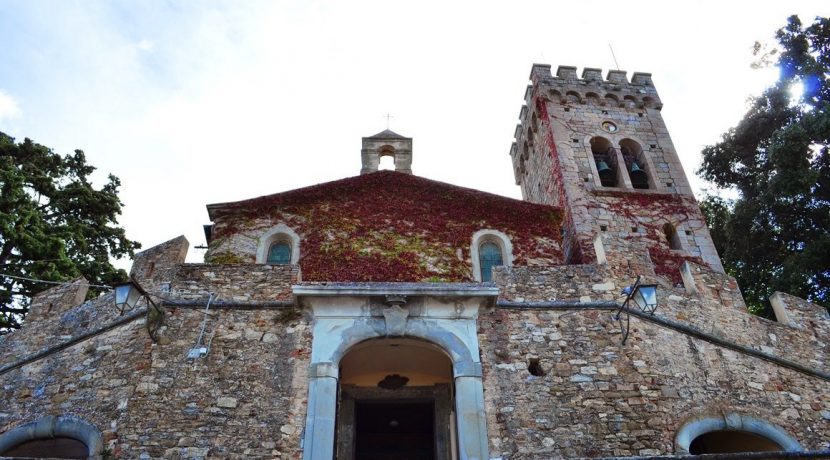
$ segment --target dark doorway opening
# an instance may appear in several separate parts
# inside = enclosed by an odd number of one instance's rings
[[[72,438],[64,437],[54,437],[56,438],[33,439],[22,443],[4,452],[0,452],[0,456],[4,457],[27,458],[47,458],[74,459],[86,459],[89,455],[89,451],[86,445],[82,442]]]
[[[357,401],[355,405],[355,433],[356,441],[355,458],[359,460],[389,460],[394,459],[433,460],[435,447],[434,438],[434,402],[405,402]]]
[[[691,454],[697,455],[704,454],[727,453],[752,452],[783,451],[782,447],[767,438],[752,433],[741,431],[726,430],[708,432],[694,439],[690,445],[689,450]]]

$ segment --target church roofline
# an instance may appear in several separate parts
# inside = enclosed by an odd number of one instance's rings
[[[411,138],[398,134],[388,129],[371,136],[363,138],[366,139],[411,139]]]
[[[495,200],[506,200],[524,206],[552,209],[560,209],[559,207],[545,204],[534,203],[488,192],[452,184],[423,177],[390,170],[382,170],[374,172],[321,183],[304,187],[238,201],[217,203],[206,205],[209,217],[212,221],[215,217],[214,213],[225,209],[238,208],[247,205],[256,206],[263,202],[293,195],[301,195],[350,182],[359,182],[367,178],[382,177],[394,178],[395,181],[410,180],[434,184],[457,190],[479,195],[481,198]]]

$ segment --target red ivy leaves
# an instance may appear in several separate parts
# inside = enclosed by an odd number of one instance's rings
[[[219,206],[214,209],[215,239],[220,240],[245,229],[255,219],[269,214],[275,223],[283,221],[302,236],[300,263],[304,281],[470,281],[469,250],[473,233],[484,228],[498,229],[511,237],[515,264],[524,264],[529,258],[546,260],[550,263],[561,263],[562,255],[559,249],[561,212],[559,208],[529,203],[391,171],[372,173],[269,196]]]

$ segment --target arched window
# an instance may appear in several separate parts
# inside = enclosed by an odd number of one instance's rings
[[[300,240],[299,235],[290,228],[284,224],[280,223],[267,231],[260,238],[257,253],[257,263],[277,265],[298,264],[300,255]]]
[[[291,264],[291,248],[289,243],[285,241],[278,241],[273,243],[272,243],[269,249],[268,255],[266,263],[277,265]]]
[[[503,258],[500,247],[492,242],[487,241],[481,244],[479,251],[479,259],[481,274],[481,282],[488,282],[492,280],[492,271],[493,267],[503,265]]]
[[[492,275],[493,267],[502,266],[511,266],[513,261],[512,250],[512,244],[506,234],[496,230],[485,229],[477,231],[472,237],[471,254],[474,279],[481,282],[487,282],[492,281]]]
[[[591,151],[599,178],[600,184],[605,187],[617,187],[618,183],[617,166],[617,156],[612,144],[608,139],[601,137],[595,137],[590,140]]]
[[[639,143],[630,139],[624,139],[619,143],[620,148],[633,188],[638,189],[647,189],[652,188],[652,182],[643,150]]]

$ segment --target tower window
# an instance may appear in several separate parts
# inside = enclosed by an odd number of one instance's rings
[[[676,229],[671,223],[666,223],[663,228],[664,235],[671,249],[678,250],[682,249],[680,238]]]
[[[602,137],[595,137],[590,140],[591,150],[601,185],[607,187],[616,187],[618,183],[617,170],[617,154],[612,144],[609,140]]]
[[[630,139],[624,139],[619,143],[621,151],[633,188],[638,189],[647,189],[652,188],[647,163],[645,160],[645,155],[639,143]]]
[[[504,265],[501,250],[494,242],[484,242],[479,249],[479,253],[481,276],[481,282],[487,282],[492,281],[492,267]]]
[[[266,263],[277,265],[283,265],[290,264],[291,260],[291,248],[288,242],[279,241],[278,242],[272,243],[269,249],[268,255]]]

